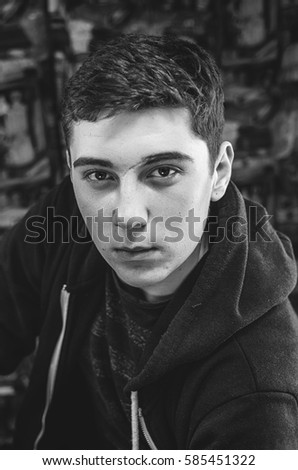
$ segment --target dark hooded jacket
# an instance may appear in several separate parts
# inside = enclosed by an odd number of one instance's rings
[[[219,221],[204,264],[189,294],[173,312],[169,311],[158,320],[147,344],[138,371],[125,387],[132,397],[132,431],[134,448],[183,449],[298,449],[298,319],[287,297],[296,284],[296,267],[290,242],[287,237],[275,231],[269,223],[264,224],[266,213],[261,206],[245,200],[231,182],[225,195],[214,207]],[[39,203],[2,240],[0,258],[0,374],[13,371],[23,357],[35,351],[35,358],[29,388],[17,421],[15,446],[20,449],[109,449],[117,446],[98,431],[94,411],[79,360],[84,339],[89,331],[102,295],[107,265],[88,236],[83,235],[85,227],[76,204],[70,180],[67,178]]]

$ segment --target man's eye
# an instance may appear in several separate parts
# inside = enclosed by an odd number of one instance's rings
[[[105,171],[95,170],[97,171],[92,171],[86,174],[85,177],[87,180],[95,182],[111,180],[112,178],[112,176],[106,172]]]
[[[175,175],[180,172],[176,169],[170,167],[164,166],[165,167],[160,167],[151,172],[150,175],[156,178],[166,178],[175,176]]]

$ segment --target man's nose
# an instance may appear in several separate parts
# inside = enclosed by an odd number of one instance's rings
[[[148,211],[144,193],[138,185],[128,182],[121,185],[119,190],[118,203],[113,212],[113,223],[118,226],[124,229],[135,229],[133,230],[143,229],[147,225],[148,219]]]

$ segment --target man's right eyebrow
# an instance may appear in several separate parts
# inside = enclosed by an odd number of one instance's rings
[[[73,166],[74,168],[86,166],[99,166],[108,168],[112,168],[114,167],[112,163],[108,160],[97,158],[85,156],[81,156],[83,157],[80,157],[74,161]]]

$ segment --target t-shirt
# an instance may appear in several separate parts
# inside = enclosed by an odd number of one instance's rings
[[[130,394],[124,392],[124,387],[136,373],[142,364],[142,356],[145,346],[156,344],[170,322],[189,294],[201,270],[207,255],[205,254],[198,264],[184,281],[170,300],[156,303],[149,302],[134,293],[139,289],[129,288],[122,283],[110,267],[107,272],[105,283],[105,294],[94,320],[90,333],[83,347],[82,362],[83,372],[91,389],[95,409],[97,414],[96,419],[99,430],[99,435],[104,435],[111,444],[111,448],[129,449],[131,445],[131,423]]]

